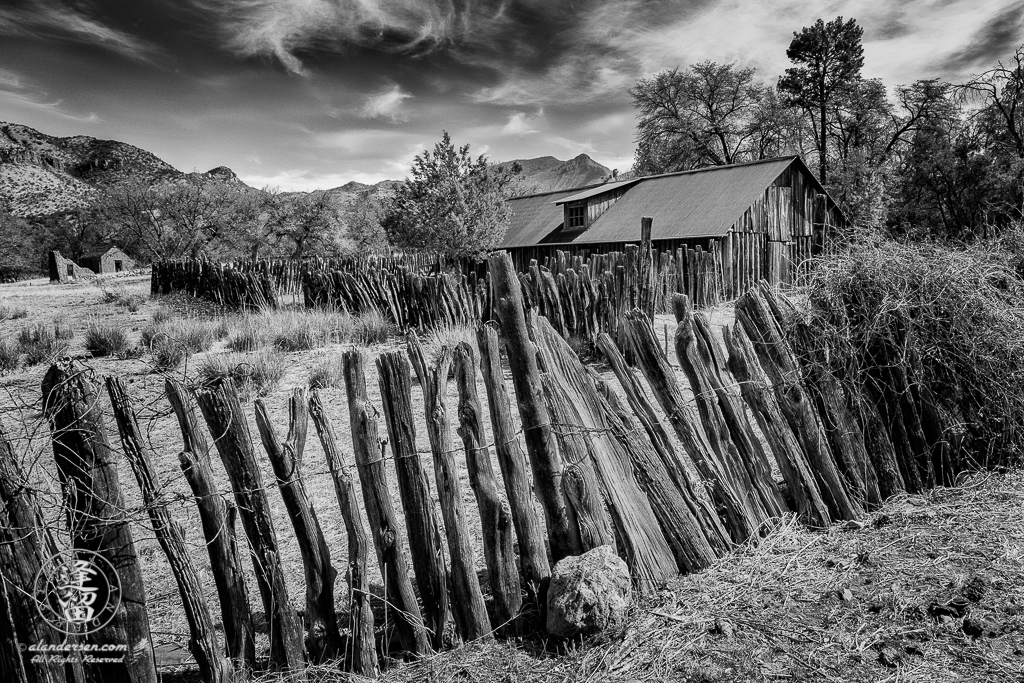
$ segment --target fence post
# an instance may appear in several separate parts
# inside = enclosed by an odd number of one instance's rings
[[[196,398],[226,470],[249,544],[258,587],[260,591],[271,636],[271,662],[274,667],[292,671],[298,682],[306,681],[302,628],[297,614],[291,605],[280,560],[279,546],[248,426],[233,380],[228,379],[214,385],[205,387],[197,392]]]
[[[304,388],[295,388],[289,400],[289,427],[286,441],[281,443],[270,421],[265,401],[261,398],[255,399],[255,417],[261,440],[271,462],[282,498],[292,524],[302,559],[306,587],[305,616],[307,635],[307,652],[313,663],[335,658],[340,650],[340,638],[334,606],[334,585],[337,572],[331,564],[330,553],[314,508],[308,496],[302,476],[301,467],[308,424],[307,402]]]
[[[502,375],[498,335],[492,324],[480,324],[477,330],[477,340],[481,355],[480,367],[485,387],[495,449],[503,479],[518,544],[522,577],[535,598],[543,595],[550,577],[550,568],[544,540],[544,533],[533,499],[533,483],[528,459],[512,422],[510,398]]]
[[[363,516],[357,502],[355,484],[350,470],[339,447],[333,426],[325,411],[318,393],[314,389],[309,396],[309,412],[321,442],[332,477],[336,494],[346,529],[348,544],[348,580],[350,592],[350,627],[354,643],[346,657],[349,661],[351,670],[363,677],[374,678],[378,672],[374,635],[374,619],[370,602],[371,598],[369,580],[366,569],[368,552],[368,545]]]
[[[575,514],[567,504],[562,487],[563,468],[554,439],[547,407],[544,400],[535,347],[529,336],[523,305],[522,290],[508,252],[493,252],[488,258],[493,288],[492,297],[494,313],[497,317],[513,380],[526,445],[533,469],[536,491],[545,512],[552,559],[556,562],[564,557],[579,554],[581,550],[581,539]]]
[[[736,301],[736,319],[751,340],[761,365],[774,389],[775,395],[784,415],[797,436],[817,479],[819,487],[833,520],[857,519],[863,516],[863,509],[850,495],[831,452],[810,398],[802,387],[792,350],[784,338],[776,320],[758,288],[754,287]]]
[[[13,683],[63,683],[76,678],[64,665],[46,662],[32,664],[30,655],[19,650],[19,645],[62,641],[66,636],[57,632],[43,620],[32,597],[35,579],[44,563],[59,551],[46,524],[34,494],[9,442],[0,425],[0,675]]]
[[[198,664],[203,680],[207,683],[220,683],[231,679],[231,664],[224,657],[214,631],[213,620],[196,570],[189,555],[181,525],[171,517],[162,494],[162,487],[147,451],[143,446],[143,438],[129,397],[121,380],[115,377],[107,377],[106,384],[125,455],[140,487],[153,530],[167,558],[178,587],[190,633],[189,649]]]
[[[377,413],[369,403],[366,389],[363,353],[356,348],[344,353],[344,371],[354,455],[368,518],[386,588],[386,598],[396,616],[396,628],[405,650],[417,655],[429,652],[430,647],[425,631],[420,609],[416,600],[403,551],[404,537],[390,497],[384,462],[384,446],[378,434]]]
[[[233,662],[237,676],[246,677],[255,664],[254,625],[238,553],[235,526],[236,507],[226,504],[215,485],[209,458],[209,445],[197,422],[198,411],[181,384],[176,380],[169,378],[165,382],[165,392],[179,423],[184,443],[183,449],[179,454],[179,463],[195,499],[210,560],[211,570],[218,593],[227,654]]]
[[[610,406],[625,426],[634,419],[642,425],[650,440],[650,449],[639,439],[640,446],[629,451],[638,480],[650,499],[681,570],[693,572],[706,567],[729,548],[728,535],[714,511],[697,496],[689,474],[674,451],[667,433],[655,414],[638,382],[626,364],[625,358],[607,333],[601,333],[597,341],[598,348],[608,361],[625,393],[633,413],[632,417],[615,401],[609,399]],[[605,392],[607,399],[612,392]]]
[[[434,649],[440,649],[443,644],[444,631],[450,612],[448,589],[449,578],[444,556],[440,533],[430,493],[429,481],[416,448],[416,439],[412,407],[410,366],[405,354],[396,351],[382,353],[377,359],[381,395],[406,523],[414,569]]]
[[[635,310],[627,313],[624,326],[638,365],[646,377],[655,396],[661,405],[676,432],[685,451],[690,457],[708,487],[708,491],[717,508],[724,517],[726,525],[734,542],[741,543],[756,532],[760,520],[752,519],[741,493],[735,490],[735,482],[723,465],[717,460],[696,411],[685,399],[675,373],[658,344],[651,322],[642,312]]]
[[[467,641],[490,638],[492,631],[475,569],[475,560],[459,483],[447,407],[447,385],[453,350],[447,345],[442,348],[434,367],[429,367],[415,333],[410,333],[408,340],[408,353],[417,374],[423,394],[427,430],[433,456],[435,477],[451,563],[451,576],[452,610],[461,633]]]
[[[50,424],[56,466],[64,491],[73,548],[97,553],[111,563],[117,573],[121,586],[121,603],[111,622],[104,628],[87,636],[88,643],[128,645],[123,664],[105,663],[97,666],[104,676],[125,676],[132,683],[156,683],[157,677],[142,574],[117,475],[115,455],[110,446],[90,369],[65,358],[51,366],[42,380],[43,411]]]
[[[455,350],[455,371],[459,397],[458,412],[460,423],[459,432],[465,448],[468,473],[480,513],[484,552],[491,592],[494,600],[495,619],[501,633],[516,634],[519,629],[516,621],[522,606],[522,596],[513,548],[512,519],[508,509],[500,499],[497,481],[494,475],[484,429],[482,407],[477,393],[475,362],[473,348],[467,342],[460,342]]]

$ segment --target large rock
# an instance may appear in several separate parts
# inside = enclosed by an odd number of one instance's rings
[[[546,629],[550,635],[568,639],[581,635],[591,634],[624,623],[632,595],[631,581],[627,565],[610,546],[604,545],[593,549],[579,556],[564,558],[555,565],[548,592]]]

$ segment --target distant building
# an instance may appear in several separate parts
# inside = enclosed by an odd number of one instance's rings
[[[788,281],[793,265],[820,251],[828,234],[847,223],[846,217],[798,156],[629,179],[574,189],[532,195],[509,200],[514,215],[501,247],[509,251],[518,270],[525,271],[532,258],[540,263],[560,250],[570,257],[618,251],[641,240],[641,217],[653,217],[652,246],[656,252],[699,247],[720,254],[723,281],[744,282],[765,278],[773,282]]]
[[[108,274],[131,270],[135,267],[135,262],[117,246],[112,246],[103,251],[92,252],[79,259],[79,264],[97,274]]]
[[[63,283],[86,277],[94,277],[95,273],[88,268],[84,268],[73,261],[62,256],[59,251],[54,250],[49,253],[48,262],[49,277],[52,282],[59,282]]]

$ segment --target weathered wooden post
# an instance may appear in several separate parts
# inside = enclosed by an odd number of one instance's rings
[[[465,447],[468,473],[480,513],[484,551],[491,591],[494,601],[495,619],[502,633],[516,633],[518,629],[515,621],[522,606],[522,595],[513,547],[512,522],[511,515],[499,497],[497,481],[493,471],[483,423],[483,413],[476,386],[476,376],[473,347],[461,341],[455,350],[455,369],[459,395],[458,413],[460,421],[459,433]]]
[[[522,576],[528,587],[536,593],[542,591],[550,577],[550,569],[541,521],[534,504],[532,475],[530,465],[512,421],[511,402],[502,374],[498,335],[492,324],[481,324],[476,332],[481,355],[480,367],[486,391],[495,449],[503,479],[518,543]]]
[[[347,575],[350,593],[350,622],[353,644],[348,655],[350,669],[361,676],[371,678],[376,676],[378,672],[374,635],[374,619],[370,602],[371,597],[368,574],[366,569],[369,547],[363,516],[359,507],[352,473],[339,447],[333,426],[327,415],[318,393],[314,389],[309,396],[309,412],[319,437],[332,478],[345,525],[348,543],[348,568]]]
[[[183,386],[176,379],[168,378],[165,382],[165,392],[177,418],[183,438],[183,449],[179,454],[179,464],[195,498],[219,601],[227,654],[233,663],[236,675],[245,678],[255,665],[255,630],[238,552],[235,522],[236,508],[226,503],[217,489],[210,461],[208,440],[198,425],[199,412]]]
[[[138,482],[154,533],[166,556],[177,585],[190,631],[189,649],[199,667],[203,680],[207,683],[219,683],[231,680],[232,667],[229,660],[225,659],[214,630],[213,620],[196,570],[185,542],[183,527],[171,517],[162,493],[162,487],[143,442],[143,437],[130,399],[121,380],[115,377],[107,377],[106,384],[126,457]]]
[[[408,353],[417,374],[423,392],[427,430],[433,456],[435,477],[451,563],[451,592],[453,612],[461,633],[466,640],[490,639],[492,631],[475,568],[475,560],[459,483],[447,407],[447,385],[453,350],[444,345],[434,368],[430,366],[414,333],[410,333],[408,341]]]
[[[685,449],[708,486],[710,496],[723,516],[733,541],[740,544],[757,532],[760,520],[750,514],[750,508],[742,493],[736,490],[736,483],[728,470],[717,458],[708,440],[696,409],[686,401],[675,374],[658,344],[650,319],[638,310],[627,312],[624,326],[630,346],[635,354],[637,365],[643,372]]]
[[[337,572],[331,564],[330,552],[302,477],[301,466],[308,424],[308,416],[305,388],[295,388],[289,400],[289,427],[286,441],[281,443],[270,420],[265,401],[261,398],[255,399],[255,417],[261,440],[271,462],[284,504],[289,514],[302,557],[306,586],[306,608],[304,618],[307,630],[306,650],[313,662],[337,658],[341,643],[334,606],[334,585]]]
[[[556,562],[564,557],[579,554],[581,546],[578,524],[565,498],[562,485],[563,468],[554,439],[547,407],[544,400],[535,347],[529,336],[523,305],[522,290],[508,252],[493,252],[488,258],[493,290],[492,295],[493,306],[507,354],[518,404],[524,437],[534,474],[534,481],[538,497],[544,508],[552,558]]]
[[[76,680],[74,674],[62,664],[31,662],[31,654],[19,651],[19,645],[58,643],[68,637],[54,630],[42,617],[33,598],[35,580],[45,562],[58,553],[58,548],[44,520],[33,490],[17,459],[12,446],[0,426],[0,679],[14,683],[63,683]]]
[[[405,355],[397,351],[382,353],[377,359],[381,395],[406,523],[414,569],[434,649],[441,649],[445,630],[451,610],[448,593],[449,579],[440,532],[430,494],[429,482],[416,448],[415,424],[412,410],[410,365]]]
[[[73,548],[97,553],[113,565],[121,585],[120,605],[108,626],[86,636],[86,642],[98,645],[128,645],[123,664],[106,663],[95,665],[100,676],[107,677],[123,676],[132,683],[156,683],[157,677],[142,574],[116,471],[116,457],[110,446],[95,386],[88,368],[68,358],[51,365],[42,382],[43,411],[50,424],[55,461],[68,509],[68,521]]]
[[[230,480],[244,530],[251,548],[251,556],[271,635],[271,662],[274,667],[291,671],[298,681],[305,681],[305,662],[301,621],[290,603],[280,559],[279,546],[248,426],[233,381],[228,379],[213,385],[204,387],[197,392],[196,398]]]
[[[690,481],[690,475],[674,450],[668,435],[618,348],[607,333],[600,333],[597,346],[608,361],[625,392],[634,415],[630,416],[611,397],[611,391],[605,392],[610,404],[625,428],[629,428],[630,420],[640,421],[650,440],[650,450],[641,442],[639,447],[628,450],[639,482],[647,494],[671,545],[681,570],[693,572],[705,568],[730,547],[729,537],[715,512],[696,493],[696,485]]]
[[[404,537],[390,497],[384,461],[384,446],[378,434],[377,413],[368,402],[365,378],[363,353],[357,348],[344,352],[343,363],[355,462],[360,479],[362,493],[382,575],[385,581],[386,597],[391,611],[395,616],[395,626],[401,645],[410,653],[417,655],[429,653],[430,647],[403,553]]]
[[[654,292],[652,278],[652,262],[653,256],[651,246],[651,242],[653,218],[645,216],[641,218],[641,236],[639,274],[639,288],[638,305],[653,321],[654,315]]]
[[[817,479],[821,493],[833,520],[859,519],[864,514],[862,506],[851,497],[834,459],[811,399],[803,388],[792,350],[782,334],[774,315],[759,290],[755,286],[736,301],[736,318],[750,339],[765,372],[774,390],[779,406],[797,437]]]
[[[728,365],[739,385],[742,396],[750,409],[773,453],[786,483],[800,519],[806,524],[819,527],[827,526],[831,521],[829,510],[823,499],[814,474],[798,441],[784,417],[760,365],[757,360],[756,353],[741,325],[736,323],[723,329],[724,340],[729,351]]]

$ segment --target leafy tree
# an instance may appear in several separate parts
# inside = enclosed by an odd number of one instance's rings
[[[758,107],[767,96],[768,89],[756,83],[754,68],[737,68],[735,64],[719,64],[706,60],[683,71],[677,68],[664,71],[648,79],[642,79],[629,91],[639,115],[637,130],[638,153],[634,169],[640,175],[735,163],[758,157],[758,143],[764,143],[764,126],[768,121]]]
[[[350,248],[361,252],[386,250],[389,245],[387,235],[384,229],[383,224],[391,199],[391,195],[370,194],[364,197],[358,197],[348,204],[343,211],[343,222],[345,226],[345,234]]]
[[[390,242],[397,248],[440,252],[460,257],[476,257],[498,246],[510,224],[511,210],[506,201],[517,192],[517,185],[522,170],[519,164],[490,165],[483,154],[475,159],[470,156],[468,144],[456,148],[445,131],[442,140],[435,145],[433,152],[428,150],[415,157],[411,170],[412,175],[398,185],[383,220],[383,226]]]
[[[125,248],[144,260],[205,256],[209,257],[234,256],[243,250],[254,234],[256,215],[253,190],[245,186],[194,176],[152,184],[144,179],[129,180],[109,187],[100,194],[94,207],[98,218],[106,224],[108,234]]]
[[[329,191],[318,191],[283,194],[273,191],[265,191],[260,214],[264,234],[273,240],[272,244],[281,255],[296,259],[314,255],[337,252],[342,224],[342,209],[337,199]],[[256,244],[253,254],[259,250]]]
[[[0,282],[22,279],[41,274],[43,270],[40,255],[42,251],[40,242],[36,233],[26,220],[12,215],[0,206],[0,253],[4,254],[4,258],[0,260]]]
[[[820,19],[812,26],[794,33],[794,38],[787,50],[787,56],[796,66],[788,68],[778,84],[779,91],[785,95],[789,103],[808,113],[818,152],[819,180],[824,185],[827,180],[829,124],[829,111],[838,97],[860,78],[860,72],[864,62],[862,40],[863,29],[852,19],[844,22],[841,16],[827,23]]]

